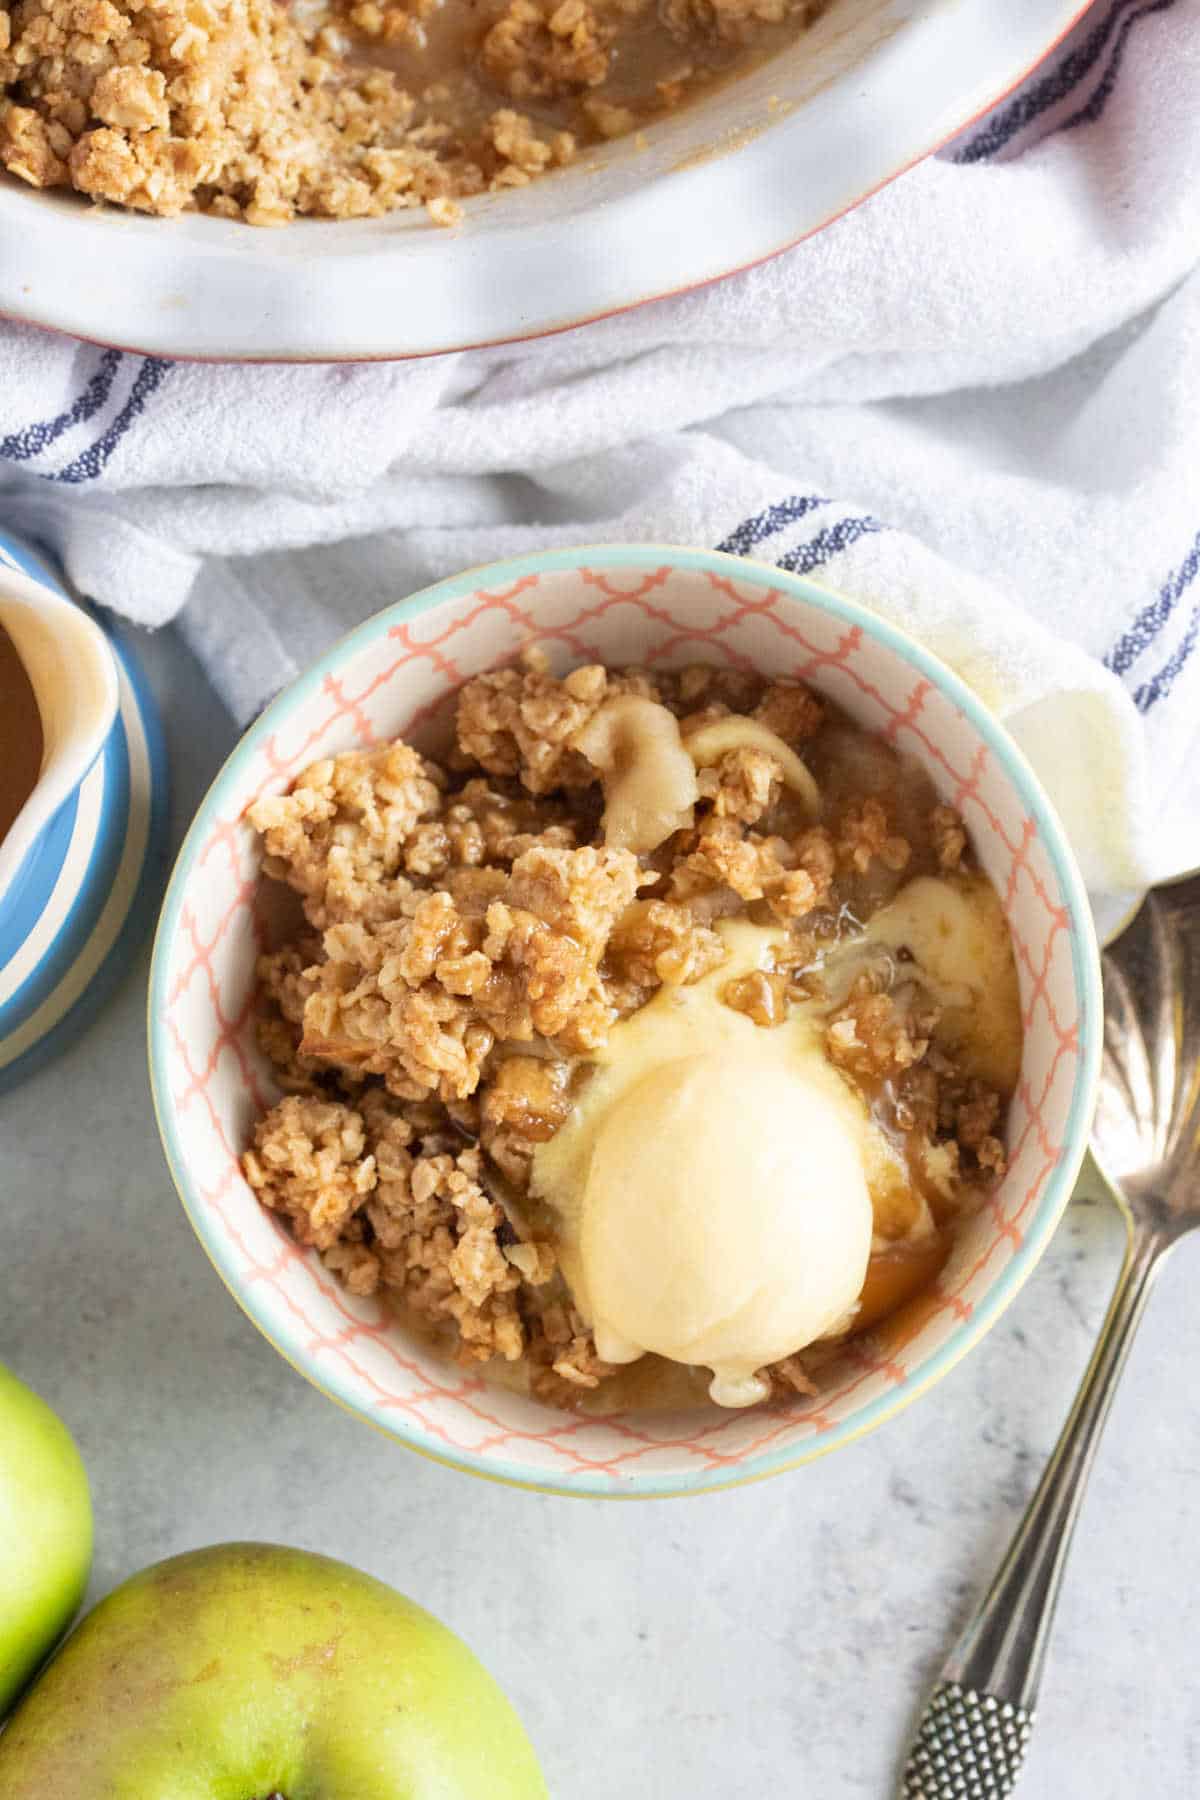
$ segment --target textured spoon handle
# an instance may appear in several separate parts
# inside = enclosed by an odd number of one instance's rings
[[[1027,1747],[1048,1639],[1071,1537],[1104,1422],[1166,1242],[1151,1231],[1133,1235],[1099,1339],[1060,1439],[999,1572],[947,1663],[923,1718],[903,1776],[903,1800],[1001,1800],[1013,1791]]]
[[[906,1800],[1000,1800],[1012,1792],[1023,1760],[1034,1714],[951,1680],[940,1681],[926,1709],[905,1772],[902,1792]]]

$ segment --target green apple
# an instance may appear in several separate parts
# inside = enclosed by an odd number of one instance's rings
[[[31,1389],[0,1365],[0,1719],[73,1619],[86,1589],[92,1550],[92,1514],[86,1473],[73,1440],[61,1420]]]
[[[381,1582],[347,1565],[307,1552],[263,1544],[227,1544],[187,1553],[151,1567],[112,1593],[82,1622],[0,1735],[0,1795],[15,1800],[545,1800],[546,1790],[524,1728],[499,1688],[462,1642],[434,1618]]]

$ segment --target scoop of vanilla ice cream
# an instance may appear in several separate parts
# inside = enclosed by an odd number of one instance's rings
[[[767,1391],[754,1372],[823,1336],[847,1318],[863,1285],[872,1238],[872,1206],[853,1119],[823,1058],[814,1057],[809,1081],[800,1066],[783,1062],[767,1032],[733,1063],[727,1055],[693,1054],[651,1066],[603,1117],[591,1146],[579,1225],[579,1257],[599,1354],[608,1361],[630,1361],[647,1351],[713,1370],[712,1399],[734,1407],[755,1402]]]

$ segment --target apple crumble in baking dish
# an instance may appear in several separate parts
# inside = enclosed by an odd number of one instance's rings
[[[640,128],[780,47],[813,19],[826,0],[481,0],[100,0],[13,0],[0,8],[0,165],[35,187],[69,187],[98,200],[166,216],[193,209],[268,226],[303,215],[353,219],[423,204],[439,224],[456,223],[461,197],[518,186],[573,160],[583,148]]]

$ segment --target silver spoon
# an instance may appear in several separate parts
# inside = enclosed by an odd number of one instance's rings
[[[1106,1187],[1121,1208],[1128,1232],[1125,1259],[1097,1344],[1057,1446],[991,1587],[948,1660],[922,1718],[902,1779],[904,1800],[1000,1800],[1012,1791],[1027,1749],[1054,1611],[1074,1527],[1108,1410],[1153,1282],[1167,1253],[1200,1219],[1200,875],[1155,891],[1104,957],[1104,1053],[1092,1148]]]

